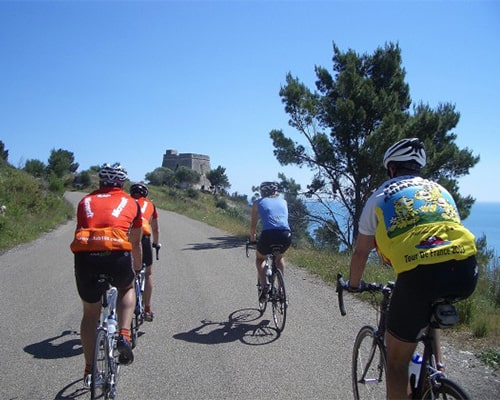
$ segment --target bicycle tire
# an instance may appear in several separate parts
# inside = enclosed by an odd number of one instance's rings
[[[107,339],[107,332],[103,329],[98,329],[94,350],[94,355],[91,374],[92,376],[90,388],[91,396],[91,400],[107,398],[106,394],[109,389],[109,377],[110,373],[109,354],[109,343]]]
[[[258,299],[259,309],[262,315],[266,310],[268,300],[265,297],[262,301],[260,296],[261,294],[261,287],[258,279],[257,281],[257,293]]]
[[[427,389],[422,398],[426,400],[428,399],[465,400],[470,400],[471,398],[465,390],[458,384],[451,380],[447,378],[441,377],[442,378],[437,378],[436,382],[431,386],[433,387]]]
[[[283,332],[286,322],[287,311],[288,305],[288,300],[286,295],[286,291],[283,274],[279,269],[276,269],[275,278],[272,286],[271,293],[272,308],[273,318],[276,328],[279,332]]]
[[[384,345],[377,339],[376,330],[373,326],[363,326],[358,333],[356,337],[353,349],[352,362],[352,382],[354,399],[358,400],[373,399],[386,399],[386,377],[387,365],[385,349]]]

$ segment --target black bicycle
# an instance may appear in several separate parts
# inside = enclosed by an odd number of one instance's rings
[[[395,286],[394,282],[389,282],[385,285],[374,283],[365,284],[357,293],[366,292],[373,294],[382,293],[382,299],[378,307],[379,313],[378,327],[367,325],[362,327],[356,337],[353,350],[352,361],[352,385],[355,399],[381,399],[386,398],[386,381],[387,359],[384,335],[385,336],[387,316],[391,295]],[[410,381],[413,399],[471,399],[466,391],[447,377],[437,364],[436,355],[439,350],[434,333],[437,328],[448,328],[458,322],[458,315],[456,309],[452,303],[457,299],[448,298],[434,303],[431,320],[424,334],[420,339],[424,347],[418,379],[412,374]],[[341,274],[337,274],[337,288],[339,307],[342,315],[346,315],[343,298],[343,292],[347,287]]]
[[[285,326],[287,313],[288,303],[285,286],[284,277],[282,273],[278,268],[276,264],[276,257],[282,253],[282,245],[272,245],[270,254],[266,255],[265,267],[265,271],[268,283],[268,293],[265,295],[262,294],[263,289],[258,278],[257,280],[258,298],[259,308],[262,314],[266,311],[267,303],[271,303],[272,308],[273,320],[276,328],[279,332],[283,331]],[[249,258],[249,249],[257,243],[247,240],[246,245],[246,254]]]
[[[90,384],[91,400],[98,399],[116,399],[117,387],[120,369],[120,365],[118,361],[117,340],[117,329],[118,325],[116,309],[117,299],[118,293],[117,288],[112,285],[111,278],[105,275],[98,275],[99,282],[109,285],[107,289],[102,296],[102,301],[101,314],[97,330]]]
[[[136,347],[138,341],[139,331],[140,326],[144,323],[145,314],[145,310],[143,298],[145,285],[145,281],[146,265],[143,263],[140,271],[136,271],[134,282],[134,287],[136,295],[136,303],[134,311],[134,316],[132,320],[131,329],[131,343],[132,349]],[[159,252],[161,247],[160,243],[153,246],[156,251],[156,260],[159,260]]]

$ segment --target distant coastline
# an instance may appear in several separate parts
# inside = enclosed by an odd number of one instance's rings
[[[476,201],[472,206],[470,215],[461,222],[478,238],[485,235],[488,249],[493,249],[493,250],[498,258],[500,255],[500,201],[496,202],[490,201]],[[307,201],[306,204],[309,210],[313,210],[315,201]],[[314,225],[309,227],[311,234],[314,229]]]

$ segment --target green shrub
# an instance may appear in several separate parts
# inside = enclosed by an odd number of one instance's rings
[[[226,210],[228,209],[228,205],[226,201],[223,199],[218,199],[215,204],[216,208],[220,208],[221,209]]]
[[[198,199],[199,197],[199,191],[193,188],[189,188],[187,189],[186,190],[186,196],[189,198],[194,199]]]

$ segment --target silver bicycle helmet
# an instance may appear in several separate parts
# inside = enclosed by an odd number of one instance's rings
[[[125,182],[128,178],[127,172],[119,163],[115,163],[111,165],[107,163],[103,164],[98,174],[99,178],[101,184],[105,186],[111,186],[122,187]]]
[[[262,182],[260,186],[260,192],[262,197],[266,197],[270,196],[274,194],[278,191],[278,184],[275,182]]]
[[[147,197],[149,192],[147,187],[144,183],[140,182],[141,183],[136,183],[130,186],[130,192],[131,196],[136,197]]]
[[[403,139],[389,147],[385,153],[383,160],[384,167],[387,169],[389,162],[415,162],[423,168],[426,164],[426,155],[423,144],[418,138],[411,138],[407,139]]]

